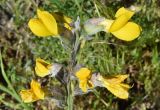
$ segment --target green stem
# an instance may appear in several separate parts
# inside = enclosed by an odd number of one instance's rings
[[[0,90],[1,89],[6,92],[12,96],[19,102],[20,102],[23,107],[28,109],[28,106],[22,102],[21,98],[19,96],[13,87],[6,74],[4,70],[4,68],[2,59],[1,50],[0,53],[0,64],[2,75],[6,82],[8,86],[11,90],[11,92],[9,89],[5,88],[2,86],[0,86]]]
[[[70,75],[67,87],[68,91],[67,104],[68,104],[67,109],[68,110],[73,110],[74,98],[74,94],[73,96],[74,92],[74,84],[72,83],[74,83],[71,78],[72,75],[71,75],[76,62],[76,56],[78,52],[80,43],[80,37],[78,32],[76,32],[75,35],[76,38],[74,44],[73,43],[73,48],[71,49],[73,49],[71,53],[70,62],[70,66],[69,64],[70,70]]]
[[[73,84],[72,86],[72,81],[69,81],[68,88],[68,97],[67,101],[68,107],[67,105],[67,110],[73,110],[73,87],[72,89]]]
[[[2,85],[0,83],[0,90],[1,90],[11,95],[17,100],[18,100],[17,97],[15,97],[13,93],[8,89]]]

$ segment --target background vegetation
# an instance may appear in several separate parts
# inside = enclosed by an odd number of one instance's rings
[[[79,54],[78,62],[85,65],[94,71],[98,71],[104,75],[108,75],[122,73],[128,73],[130,76],[127,82],[134,86],[130,89],[130,96],[128,100],[121,100],[115,97],[104,88],[97,88],[97,96],[92,93],[76,97],[74,110],[147,110],[159,110],[160,108],[160,58],[160,0],[0,0],[0,48],[2,55],[4,69],[1,64],[1,70],[4,70],[7,77],[15,90],[18,92],[22,89],[29,87],[29,84],[32,78],[39,79],[34,73],[35,58],[40,57],[45,59],[45,60],[64,63],[68,60],[68,54],[63,49],[58,39],[50,38],[42,38],[36,37],[32,34],[27,25],[29,19],[35,15],[37,7],[42,8],[51,12],[60,12],[71,17],[72,19],[76,20],[77,16],[80,16],[82,23],[89,18],[101,16],[108,18],[113,18],[116,11],[123,6],[128,8],[133,7],[141,10],[136,13],[132,19],[138,24],[140,24],[143,30],[139,38],[131,42],[124,42],[117,39],[111,35],[102,32],[95,35],[93,39],[86,44]],[[12,87],[8,85],[2,71],[0,74],[0,109],[5,110],[21,109],[22,104],[16,100],[13,94],[12,95],[5,91],[3,87],[7,90],[12,90]],[[59,109],[50,101],[39,101],[32,104],[28,104],[31,108],[29,109],[42,110],[52,110]],[[52,83],[57,83],[53,81]]]

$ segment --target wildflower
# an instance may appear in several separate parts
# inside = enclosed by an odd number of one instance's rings
[[[107,77],[105,78],[101,76],[98,77],[98,79],[102,84],[102,86],[107,88],[110,92],[119,98],[123,99],[127,99],[129,96],[129,95],[128,91],[130,87],[128,84],[121,83],[129,76],[127,75],[115,75],[117,76]]]
[[[87,68],[81,68],[80,70],[76,72],[76,76],[79,80],[79,86],[82,90],[83,92],[87,92],[88,87],[89,88],[93,88],[93,84],[90,80],[91,76],[91,71]]]
[[[108,32],[112,33],[114,36],[122,40],[126,41],[130,41],[136,39],[139,35],[142,29],[141,28],[139,25],[133,22],[129,22],[129,21],[134,14],[134,12],[126,9],[123,7],[121,8],[117,11],[115,15],[116,19],[115,20],[111,20],[107,19],[100,23],[100,25],[104,25],[105,27],[105,31]]]
[[[42,89],[41,88],[40,84],[34,80],[32,80],[30,86],[32,87],[30,89],[26,90],[21,90],[20,93],[22,100],[26,103],[28,103],[36,101],[40,99],[44,99],[44,93]]]
[[[43,60],[44,59],[37,58],[36,61],[35,71],[37,75],[41,77],[45,77],[45,76],[50,74],[50,69],[51,71],[52,65],[51,64]]]
[[[50,13],[46,11],[42,11],[38,9],[37,10],[37,14],[38,18],[34,18],[30,19],[28,24],[29,26],[29,27],[34,34],[38,36],[44,37],[49,36],[53,36],[58,35],[58,30],[57,23],[54,17]]]
[[[62,67],[62,65],[57,63],[51,64],[43,60],[44,59],[37,58],[36,61],[35,71],[37,75],[41,77],[46,77],[44,76],[50,75],[51,77],[55,77],[61,69]]]

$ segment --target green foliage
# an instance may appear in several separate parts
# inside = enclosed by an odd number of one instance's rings
[[[89,18],[100,16],[104,16],[107,18],[114,18],[114,14],[118,8],[123,6],[127,7],[134,6],[141,8],[132,19],[137,23],[140,24],[143,30],[139,38],[132,42],[123,42],[109,35],[102,32],[95,35],[92,40],[86,42],[81,51],[79,52],[77,57],[78,63],[83,64],[89,68],[91,68],[93,72],[99,72],[105,75],[110,75],[122,73],[126,73],[130,75],[128,82],[133,86],[130,91],[130,98],[126,101],[117,99],[103,88],[102,89],[98,88],[96,95],[90,93],[84,96],[76,98],[75,109],[79,110],[84,109],[104,110],[106,109],[113,110],[111,109],[117,110],[126,109],[130,110],[139,109],[137,110],[146,109],[156,109],[160,108],[159,102],[160,96],[160,79],[160,52],[160,27],[159,29],[160,21],[159,22],[160,14],[160,6],[158,0],[140,0],[127,2],[120,0],[53,0],[39,1],[37,2],[33,0],[28,1],[22,0],[2,0],[0,3],[0,13],[3,17],[0,18],[0,38],[0,47],[4,61],[5,71],[7,76],[16,92],[25,87],[28,82],[33,78],[37,78],[34,74],[33,68],[34,66],[35,58],[40,57],[50,61],[65,63],[69,58],[69,56],[65,50],[61,46],[61,42],[57,39],[51,38],[42,38],[34,37],[30,32],[27,25],[28,20],[33,17],[37,6],[53,12],[60,12],[72,17],[75,20],[79,15],[82,23]],[[0,98],[0,109],[9,109],[14,107],[13,105],[18,103],[16,100],[15,96],[10,95],[6,92],[0,90],[1,97]],[[44,106],[52,107],[52,105],[44,103],[41,105],[42,102],[38,102],[34,105],[34,109],[45,108]],[[5,78],[2,78],[0,85],[6,85]],[[22,106],[20,102],[15,108],[16,110]],[[5,89],[9,89],[8,85]]]

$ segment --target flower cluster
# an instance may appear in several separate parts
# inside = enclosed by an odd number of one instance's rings
[[[20,93],[21,96],[23,101],[27,103],[29,102],[33,102],[38,100],[40,99],[44,99],[44,93],[42,88],[41,87],[40,83],[34,80],[32,80],[30,85],[31,87],[31,89],[27,90],[21,90]],[[48,75],[55,76],[59,70],[60,70],[61,66],[56,64],[51,64],[43,60],[44,59],[37,58],[36,61],[35,71],[36,75],[40,77],[44,77]]]
[[[28,24],[30,29],[36,36],[45,37],[51,36],[56,37],[66,37],[65,35],[63,36],[61,34],[64,30],[68,30],[68,32],[72,33],[73,41],[71,41],[73,47],[70,49],[72,50],[71,55],[71,63],[68,63],[68,67],[64,66],[62,66],[62,64],[53,63],[49,63],[39,58],[36,59],[35,71],[36,75],[42,78],[46,76],[54,77],[56,78],[66,86],[67,84],[71,84],[70,81],[75,80],[78,82],[79,89],[84,93],[91,91],[97,87],[104,87],[108,89],[111,93],[119,98],[123,99],[127,99],[129,96],[128,90],[131,88],[128,84],[123,83],[123,81],[129,77],[125,74],[105,77],[103,76],[99,73],[98,74],[94,73],[89,69],[85,67],[82,67],[75,71],[73,71],[75,67],[75,65],[76,55],[79,50],[80,45],[82,40],[80,39],[86,39],[86,36],[95,34],[100,31],[104,31],[108,33],[112,33],[116,38],[126,41],[131,41],[137,38],[142,30],[140,26],[138,24],[129,21],[134,14],[134,12],[122,7],[116,12],[115,16],[115,20],[112,20],[104,18],[98,18],[90,19],[86,22],[84,23],[82,27],[77,29],[80,25],[79,21],[73,22],[74,21],[70,18],[61,14],[54,13],[50,13],[47,11],[42,11],[39,9],[37,9],[37,17],[35,18],[30,19]],[[30,85],[30,89],[26,90],[21,90],[20,93],[22,100],[27,103],[36,101],[40,99],[44,99],[45,94],[42,87],[40,83],[34,80],[32,80]],[[69,86],[65,87],[69,90],[68,91],[72,89],[66,87],[71,87]],[[78,34],[75,33],[78,32]]]

